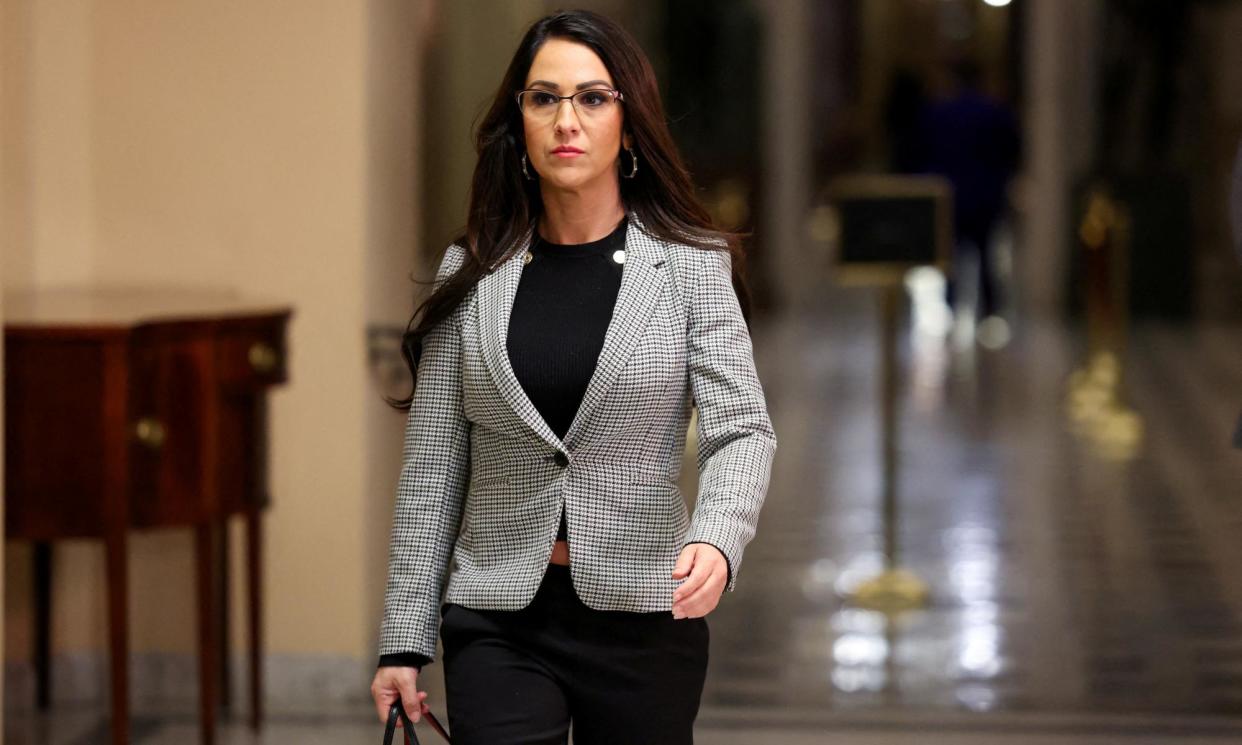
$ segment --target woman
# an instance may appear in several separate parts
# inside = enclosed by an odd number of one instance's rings
[[[575,743],[690,743],[706,671],[708,639],[705,617],[734,585],[744,548],[754,534],[776,444],[753,361],[751,341],[731,271],[740,250],[735,236],[713,230],[669,136],[651,67],[633,39],[616,23],[590,12],[562,12],[535,22],[521,41],[479,132],[467,230],[446,252],[430,296],[411,321],[405,354],[414,374],[397,497],[377,673],[371,689],[382,721],[398,695],[414,721],[426,707],[417,674],[436,654],[437,630],[443,642],[448,715],[456,744],[565,743],[572,719]],[[692,403],[698,409],[700,488],[692,521],[676,484]]]

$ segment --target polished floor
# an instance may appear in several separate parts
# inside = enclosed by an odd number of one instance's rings
[[[1123,447],[1070,424],[1066,382],[1085,357],[1078,337],[1058,328],[1017,324],[1011,344],[998,350],[902,331],[899,561],[929,584],[930,600],[921,610],[886,616],[848,603],[849,591],[884,565],[879,509],[878,328],[871,297],[862,291],[824,297],[817,304],[755,327],[757,355],[781,445],[758,535],[747,552],[737,588],[711,616],[712,660],[697,739],[710,745],[762,743],[888,745],[911,743],[1066,745],[1242,742],[1242,452],[1230,444],[1242,405],[1242,327],[1139,325],[1132,332],[1124,359],[1124,401],[1142,421],[1142,439]],[[262,738],[226,721],[223,743],[362,743],[379,741],[380,728],[362,699],[356,707],[273,713]],[[58,710],[49,716],[8,711],[5,742],[14,745],[85,745],[106,740],[100,712]],[[139,745],[167,745],[196,741],[193,711],[138,716],[134,725]],[[435,665],[428,686],[443,706]]]
[[[917,338],[907,358],[901,430],[900,562],[930,583],[929,607],[894,618],[849,606],[841,594],[883,564],[878,516],[875,325],[862,313],[849,325],[810,314],[773,329],[762,354],[782,443],[773,488],[735,596],[718,614],[707,702],[714,706],[755,705],[814,718],[831,711],[924,710],[1242,716],[1242,450],[1231,449],[1232,432],[1242,408],[1242,329],[1143,325],[1131,335],[1123,389],[1145,428],[1143,441],[1126,455],[1070,431],[1063,404],[1068,376],[1082,360],[1073,337],[1047,329],[1022,329],[1011,346],[994,352],[972,347],[965,353]]]

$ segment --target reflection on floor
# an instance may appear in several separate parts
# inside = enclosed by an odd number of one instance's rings
[[[929,608],[893,618],[847,606],[841,593],[881,567],[876,324],[867,307],[835,301],[835,305],[764,330],[760,359],[782,448],[758,536],[748,551],[736,593],[713,618],[713,666],[704,703],[709,711],[742,705],[812,724],[852,715],[880,722],[895,711],[1135,715],[1207,715],[1234,738],[1242,736],[1242,604],[1242,453],[1229,445],[1242,403],[1242,328],[1142,326],[1131,336],[1125,372],[1129,403],[1145,421],[1146,439],[1131,459],[1121,460],[1069,432],[1062,406],[1067,376],[1083,360],[1072,336],[1045,328],[1020,329],[1011,347],[961,351],[917,337],[907,346],[901,432],[901,558],[932,587]]]
[[[1053,329],[1016,326],[1010,347],[961,351],[917,337],[906,349],[901,439],[901,560],[932,586],[930,607],[893,618],[847,606],[841,594],[880,566],[875,319],[863,295],[852,295],[755,329],[760,367],[781,446],[758,536],[747,552],[736,590],[710,618],[713,656],[697,739],[710,745],[781,743],[1086,745],[1100,743],[1213,743],[1242,742],[1242,577],[1242,451],[1230,449],[1230,436],[1242,405],[1242,328],[1147,326],[1135,329],[1126,359],[1129,403],[1145,420],[1145,439],[1132,459],[1116,459],[1069,432],[1062,406],[1067,375],[1082,361],[1073,336]],[[351,710],[300,717],[275,712],[261,740],[228,724],[222,743],[374,743],[381,730],[362,701]],[[60,711],[48,718],[9,712],[5,743],[37,745],[104,741],[100,714]],[[195,741],[192,711],[136,721],[139,745]]]

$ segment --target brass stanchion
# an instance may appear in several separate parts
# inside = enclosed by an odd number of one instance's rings
[[[831,207],[814,211],[811,237],[836,244],[835,279],[841,285],[875,287],[880,301],[880,335],[881,493],[884,569],[845,593],[847,602],[892,616],[927,605],[930,589],[917,575],[902,566],[900,552],[898,397],[900,381],[897,347],[905,274],[913,268],[933,266],[946,271],[952,238],[952,193],[949,181],[937,176],[875,175],[859,174],[837,178],[828,189]]]
[[[851,593],[849,600],[856,605],[891,613],[924,607],[929,595],[928,587],[917,575],[901,566],[898,497],[899,488],[898,439],[898,364],[897,353],[898,315],[901,302],[902,287],[892,285],[880,288],[881,330],[881,383],[880,390],[882,469],[882,509],[885,568],[880,574],[862,583]]]
[[[1123,361],[1128,332],[1128,307],[1129,215],[1124,206],[1115,201],[1103,187],[1095,187],[1090,194],[1084,218],[1078,233],[1083,250],[1082,258],[1086,288],[1085,307],[1088,347],[1087,361],[1069,377],[1065,406],[1072,430],[1092,443],[1099,454],[1109,459],[1126,460],[1135,456],[1143,439],[1143,420],[1123,400]]]

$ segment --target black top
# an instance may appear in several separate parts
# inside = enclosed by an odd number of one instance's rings
[[[607,237],[583,244],[553,244],[536,234],[531,247],[533,258],[524,268],[510,316],[507,349],[513,370],[529,399],[558,438],[564,438],[578,410],[597,363],[619,290],[623,267],[615,252],[624,250],[628,219],[624,218]],[[566,539],[565,516],[562,512],[557,540]]]
[[[596,366],[619,290],[623,267],[615,252],[624,250],[628,218],[624,218],[607,237],[583,244],[554,244],[533,233],[530,249],[533,259],[524,266],[511,313],[506,344],[512,368],[529,399],[557,437],[563,440],[576,414]],[[430,658],[415,652],[381,655],[378,666],[413,666],[421,668]],[[566,538],[565,514],[562,510],[557,540]]]
[[[578,409],[597,362],[619,290],[623,266],[613,254],[624,250],[627,219],[623,219],[610,235],[595,241],[581,244],[553,244],[536,235],[530,250],[534,258],[524,267],[509,320],[507,350],[514,373],[537,410],[558,438],[564,438]]]

